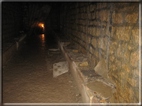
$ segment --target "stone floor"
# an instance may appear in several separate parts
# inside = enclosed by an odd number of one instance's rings
[[[17,53],[8,63],[7,65],[3,66],[2,74],[3,94],[3,103],[77,103],[81,102],[80,96],[78,96],[77,88],[73,82],[73,80],[72,76],[68,73],[66,73],[57,77],[58,78],[53,78],[53,67],[52,65],[57,62],[63,61],[65,60],[63,56],[60,52],[56,54],[48,54],[48,48],[49,46],[46,41],[46,35],[41,34],[33,37],[28,38],[23,46]]]

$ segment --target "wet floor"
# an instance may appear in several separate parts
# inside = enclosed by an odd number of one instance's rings
[[[65,59],[61,53],[49,54],[48,53],[48,48],[52,47],[56,48],[56,43],[53,41],[55,45],[51,45],[47,42],[52,40],[46,39],[48,35],[42,34],[26,38],[26,41],[21,49],[14,56],[8,63],[7,65],[3,67],[3,73],[2,77],[3,83],[3,103],[76,103],[81,102],[79,95],[78,97],[77,89],[75,85],[72,80],[73,80],[72,76],[68,73],[66,73],[56,78],[53,78],[53,63],[59,62],[61,61],[65,61]]]

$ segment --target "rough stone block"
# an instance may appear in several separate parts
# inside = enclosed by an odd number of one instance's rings
[[[106,10],[102,10],[101,12],[100,10],[99,16],[101,21],[107,21],[109,16],[108,17],[109,12]]]
[[[120,8],[120,11],[131,12],[129,11],[133,12],[131,11],[137,11],[138,12],[139,3],[124,3],[120,4],[123,5],[123,8]]]
[[[106,48],[107,45],[107,41],[108,43],[107,39],[108,41],[107,37],[103,38],[100,37],[98,40],[98,47],[105,51],[106,51],[107,46]]]
[[[129,14],[126,15],[125,20],[127,23],[136,23],[138,19],[138,14],[139,16],[138,11],[137,13]]]
[[[129,50],[125,50],[123,53],[123,57],[122,57],[125,62],[129,62],[130,60],[130,51]]]
[[[98,63],[94,69],[96,73],[97,73],[105,78],[107,78],[108,71],[106,66],[106,62],[103,58],[102,60],[98,62]]]
[[[139,78],[141,76],[140,73],[139,67],[138,67],[134,69],[132,69],[133,74],[132,72],[131,76],[134,77]]]
[[[118,24],[124,23],[123,22],[123,20],[122,13],[113,13],[112,16],[113,23]]]
[[[94,4],[90,5],[90,12],[94,11],[96,9],[96,5],[92,5]]]
[[[132,32],[132,40],[134,43],[135,44],[139,44],[139,29],[133,29]]]
[[[128,63],[126,64],[122,64],[122,70],[124,70],[127,75],[130,71],[131,71],[130,66]],[[124,75],[123,77],[125,77]],[[121,73],[121,75],[122,75],[122,74]]]
[[[91,41],[91,37],[89,36],[87,36],[87,42],[89,45]]]
[[[139,54],[138,50],[136,51],[131,53],[130,60],[130,62],[131,66],[136,67],[140,66],[139,65]]]
[[[116,53],[118,57],[122,57],[122,48],[120,44],[118,44],[118,49],[117,47]]]
[[[94,12],[92,15],[92,19],[96,19],[96,14]]]
[[[94,35],[98,36],[102,33],[101,32],[100,28],[97,28],[96,30],[96,34]]]
[[[114,61],[116,57],[114,55],[110,55],[109,58],[109,59],[112,63]]]
[[[133,89],[129,87],[128,86],[126,90],[128,90],[128,94],[129,94],[131,101],[133,98],[133,97],[135,94]],[[138,93],[138,95],[139,95],[139,94]]]
[[[95,49],[97,46],[97,39],[95,38],[93,38],[91,43]]]
[[[115,38],[116,34],[116,27],[112,26],[114,27],[111,27],[112,32],[110,33],[112,33],[111,37],[114,38]]]
[[[94,28],[92,27],[90,29],[89,27],[89,32],[92,36],[93,34],[93,32]]]
[[[119,81],[120,76],[119,75],[117,75],[118,73],[117,71],[116,65],[111,66],[113,67],[112,70],[113,70],[113,73],[111,73],[111,76],[113,76],[113,80],[114,80],[114,82],[118,83],[118,82],[121,82]],[[117,73],[117,74],[116,74]],[[120,74],[120,73],[119,73]]]
[[[86,61],[87,62],[83,62],[78,65],[81,67],[87,67],[88,66],[88,62]]]
[[[72,50],[74,53],[78,53],[78,50],[74,50],[76,49]]]
[[[122,63],[122,61],[118,59],[117,58],[114,62],[117,67],[117,69],[121,69]]]
[[[128,49],[128,44],[126,43],[119,43],[116,51],[117,57],[121,58],[123,61],[127,61],[128,62],[130,58],[130,51]]]
[[[105,99],[106,99],[112,96],[112,89],[108,86],[99,81],[94,81],[94,82],[87,84],[88,88],[95,92],[97,94],[101,97]],[[103,102],[103,101],[102,100],[102,102]]]
[[[128,45],[128,49],[129,51],[133,51],[137,49],[138,47],[137,43],[135,44],[134,45],[134,41],[131,39]]]
[[[107,7],[107,3],[97,3],[97,9],[107,8],[105,7]]]
[[[92,55],[90,60],[91,60],[90,66],[93,68],[97,63],[97,58],[96,58],[93,56]]]
[[[138,94],[139,96],[138,92],[139,92],[137,88],[136,90],[131,87],[131,86],[126,83],[125,85],[127,85],[123,87],[119,86],[121,87],[121,91],[119,91],[119,95],[120,94],[122,98],[121,102],[124,102],[122,103],[126,102],[133,101],[132,103],[134,103],[136,102],[132,99],[137,98],[138,98]],[[136,94],[136,92],[137,92],[137,93]],[[137,96],[136,97],[136,95],[137,95]],[[137,102],[138,102],[138,101],[137,100]]]
[[[93,21],[89,21],[91,22],[88,22],[91,27],[93,25]]]
[[[97,51],[94,52],[95,56],[98,57],[98,59],[99,59],[99,52]],[[98,61],[99,61],[99,60]]]
[[[116,31],[116,35],[114,37],[119,40],[128,41],[130,40],[131,27],[117,27]]]
[[[97,28],[95,27],[94,26],[92,33],[93,36],[97,36],[96,33]]]
[[[134,87],[136,87],[138,84],[139,83],[138,80],[132,79],[133,78],[128,78],[127,80],[129,84],[133,86]]]
[[[118,43],[115,41],[111,41],[110,44],[109,50],[110,54],[114,54],[115,53],[117,48],[118,48]]]
[[[99,15],[99,11],[96,11],[96,19],[98,20],[100,18]]]
[[[90,46],[89,50],[91,53],[92,55],[93,53],[93,48],[91,47]]]
[[[111,75],[112,76],[116,78],[116,79],[113,80],[119,80],[119,79],[121,75],[120,76],[121,65],[121,61],[119,61],[116,59],[112,62],[110,62],[109,69],[110,71],[109,72]]]

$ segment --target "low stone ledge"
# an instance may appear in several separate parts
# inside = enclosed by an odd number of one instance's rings
[[[10,61],[10,59],[16,52],[16,50],[18,50],[26,36],[26,34],[23,35],[19,37],[14,39],[15,41],[14,43],[14,41],[10,43],[6,43],[6,41],[3,48],[2,56],[2,59],[3,65],[6,65],[8,61],[9,59]]]
[[[113,92],[115,87],[110,82],[106,80],[101,76],[96,73],[95,72],[95,71],[90,69],[86,55],[79,53],[79,51],[73,47],[72,48],[72,49],[66,47],[68,46],[64,46],[63,43],[59,43],[61,50],[65,56],[68,62],[69,62],[70,70],[76,81],[78,88],[79,89],[82,96],[82,98],[83,102],[88,103],[108,103],[110,102],[110,98],[112,98]]]
[[[26,37],[28,35],[24,34],[19,37],[15,38],[16,44],[16,49],[18,50],[20,46],[23,42],[23,41]]]
[[[9,61],[11,57],[15,54],[16,50],[16,44],[11,44],[10,46],[5,49],[5,51],[3,51],[2,58],[3,65],[6,65],[8,61],[8,59]]]

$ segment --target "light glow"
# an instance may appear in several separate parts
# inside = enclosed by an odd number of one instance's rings
[[[44,29],[44,24],[43,23],[39,23],[39,26]]]

